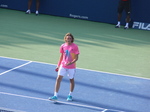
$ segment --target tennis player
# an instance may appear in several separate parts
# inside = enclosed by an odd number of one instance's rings
[[[67,33],[64,37],[64,39],[65,43],[60,46],[60,54],[61,52],[60,58],[58,64],[59,65],[55,68],[58,69],[58,74],[55,85],[54,96],[49,98],[49,100],[55,100],[53,101],[57,100],[59,88],[60,88],[60,84],[62,80],[62,79],[65,75],[69,75],[68,76],[70,80],[70,91],[67,98],[67,101],[72,101],[72,93],[74,89],[75,84],[74,79],[75,74],[76,70],[76,62],[78,59],[79,51],[78,46],[74,43],[72,42],[74,42],[74,38],[72,34],[71,33]]]
[[[130,10],[131,12],[130,5],[130,0],[121,0],[119,1],[118,10],[118,24],[114,27],[119,28],[120,28],[120,23],[123,10],[125,10],[126,14],[126,24],[124,28],[124,29],[128,29],[129,28],[130,16]]]

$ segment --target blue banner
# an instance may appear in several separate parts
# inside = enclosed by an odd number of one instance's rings
[[[71,18],[87,20],[101,22],[113,24],[116,24],[117,22],[117,9],[119,0],[40,0],[40,6],[39,13],[41,14],[45,14],[57,16],[67,17]],[[139,0],[131,0],[131,17],[132,21],[140,21],[146,23],[150,23],[150,14],[148,13],[150,10],[149,3],[150,5],[150,0],[143,0],[145,1]],[[28,0],[0,0],[0,6],[1,8],[5,8],[23,11],[25,12],[27,9],[27,4]],[[35,1],[37,0],[33,0],[33,1],[31,10],[33,14],[35,11]],[[124,25],[125,23],[125,12],[123,12],[121,23],[122,24]]]

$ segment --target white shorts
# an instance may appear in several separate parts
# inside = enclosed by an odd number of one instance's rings
[[[58,75],[65,76],[67,73],[67,76],[70,78],[68,79],[73,79],[75,75],[76,69],[70,69],[64,68],[60,66],[58,73]]]

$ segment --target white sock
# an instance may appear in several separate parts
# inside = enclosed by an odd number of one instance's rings
[[[36,11],[36,14],[38,14],[38,11]]]
[[[120,21],[119,20],[117,25],[120,25]]]
[[[54,96],[56,96],[57,98],[58,94],[57,92],[56,92],[54,92]]]
[[[71,97],[72,92],[70,90],[69,94]]]
[[[128,27],[129,23],[126,23],[126,27]]]

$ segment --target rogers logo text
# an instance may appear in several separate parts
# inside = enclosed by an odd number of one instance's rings
[[[137,29],[150,30],[150,23],[146,23],[138,22],[134,22],[132,28]]]

